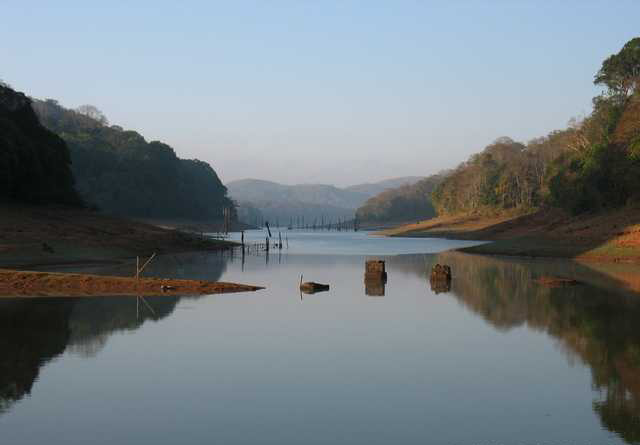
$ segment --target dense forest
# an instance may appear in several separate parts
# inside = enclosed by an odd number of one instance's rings
[[[54,100],[42,101],[34,100],[33,107],[43,125],[60,136],[68,145],[78,192],[87,203],[107,213],[128,217],[207,221],[223,219],[223,208],[235,209],[233,203],[228,197],[226,189],[210,165],[198,160],[186,160],[178,158],[171,147],[158,141],[148,142],[137,132],[124,130],[116,125],[110,126],[105,116],[94,107],[86,105],[74,110],[63,108]]]
[[[413,184],[408,184],[400,187],[387,190],[367,200],[364,205],[359,208],[356,213],[356,218],[363,223],[374,222],[395,222],[425,219],[434,217],[436,213],[430,198],[431,194],[434,189],[444,178],[444,172],[421,180]]]
[[[526,210],[546,205],[562,208],[573,213],[601,210],[625,205],[638,196],[640,183],[640,91],[638,87],[640,80],[640,37],[627,42],[620,52],[606,59],[595,77],[594,84],[605,87],[603,93],[593,99],[593,113],[581,120],[573,120],[566,129],[532,141],[525,145],[506,138],[501,138],[461,165],[436,188],[432,195],[433,202],[439,214],[488,210],[519,209]]]
[[[0,199],[12,201],[34,203],[57,203],[80,206],[81,202],[74,188],[74,181],[70,167],[71,162],[68,148],[62,139],[41,125],[31,106],[31,100],[23,94],[15,91],[5,84],[0,83]]]
[[[603,92],[593,99],[593,112],[582,119],[573,119],[566,129],[554,132],[526,143],[517,142],[507,137],[500,138],[449,173],[432,191],[427,187],[422,194],[411,188],[401,188],[378,195],[358,211],[362,215],[372,215],[379,221],[395,221],[416,219],[406,214],[405,208],[429,208],[432,204],[438,215],[466,213],[525,212],[545,206],[558,207],[574,214],[597,211],[623,206],[637,200],[640,191],[640,38],[635,38],[624,45],[620,52],[607,58],[595,76],[594,83],[603,88]]]

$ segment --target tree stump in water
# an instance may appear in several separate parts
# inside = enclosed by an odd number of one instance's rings
[[[366,261],[365,268],[365,280],[372,279],[381,279],[386,280],[387,276],[385,265],[385,261],[379,260],[372,260]]]
[[[385,267],[385,262],[381,260],[371,260],[365,262],[365,275],[364,279],[365,287],[365,294],[369,296],[385,296],[385,286],[387,279],[387,275]]]
[[[446,292],[450,291],[451,285],[451,268],[447,265],[443,265],[437,264],[431,269],[430,279],[431,289],[436,293]]]

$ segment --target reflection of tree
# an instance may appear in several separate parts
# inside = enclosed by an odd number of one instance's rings
[[[546,332],[555,338],[571,357],[578,359],[590,367],[594,387],[600,391],[601,399],[594,402],[594,408],[604,426],[631,443],[640,442],[640,327],[637,322],[640,317],[640,300],[621,294],[612,288],[583,285],[565,288],[548,288],[536,283],[534,279],[544,274],[565,274],[577,277],[591,275],[590,280],[606,284],[606,278],[596,277],[588,268],[571,263],[527,263],[488,257],[449,253],[437,255],[437,262],[452,265],[454,277],[452,285],[453,295],[469,308],[499,329],[506,330],[525,324],[534,329]]]
[[[67,322],[73,304],[70,300],[48,299],[35,306],[31,300],[0,300],[0,364],[0,413],[4,412],[15,402],[21,399],[25,394],[29,394],[41,366],[64,351],[69,337],[69,330]]]
[[[127,330],[136,330],[148,320],[157,321],[169,316],[174,310],[181,297],[148,298],[147,303],[152,306],[153,312],[141,303],[137,314],[135,297],[99,297],[95,298],[70,298],[0,299],[0,415],[30,392],[42,366],[67,350],[83,357],[95,356],[102,348],[112,333]],[[224,270],[226,260],[216,255],[205,258],[191,255],[172,258],[159,258],[154,271],[158,276],[166,276],[218,280]],[[127,272],[110,268],[101,272],[115,274]],[[194,267],[192,262],[200,262]]]

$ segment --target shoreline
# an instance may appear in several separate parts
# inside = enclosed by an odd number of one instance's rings
[[[625,263],[640,264],[640,208],[624,208],[619,210],[584,215],[572,216],[555,209],[544,209],[521,214],[483,215],[478,214],[445,216],[412,224],[408,224],[377,232],[376,234],[390,237],[439,238],[465,240],[488,241],[484,245],[454,249],[461,252],[484,255],[536,258],[567,259],[598,263]]]
[[[178,230],[167,229],[158,226],[81,209],[58,206],[34,206],[0,203],[0,212],[3,216],[0,220],[0,268],[15,269],[81,264],[112,264],[138,257],[147,257],[154,253],[158,255],[200,251],[222,251],[238,246],[235,242],[204,237]]]
[[[73,273],[22,271],[0,269],[0,298],[22,298],[67,297],[74,298],[99,296],[104,297],[131,296],[195,296],[237,292],[254,292],[265,287],[225,282],[214,282],[210,281],[161,278],[142,278]]]

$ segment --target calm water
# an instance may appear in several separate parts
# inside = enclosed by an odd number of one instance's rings
[[[464,243],[443,240],[374,238],[358,233],[289,234],[289,250],[258,256],[199,254],[160,257],[148,274],[213,279],[267,285],[266,291],[190,298],[124,298],[0,300],[0,444],[212,444],[432,444],[603,444],[640,442],[640,301],[609,276],[575,263],[525,261],[438,252]],[[425,272],[437,261],[452,265],[454,276],[451,290],[437,293],[432,291]],[[364,287],[364,259],[385,257],[389,276],[387,284]],[[532,279],[548,273],[578,277],[585,285],[553,289],[538,286]],[[300,273],[307,279],[331,284],[331,291],[303,296],[298,290]],[[102,273],[131,273],[132,264],[83,270]]]

